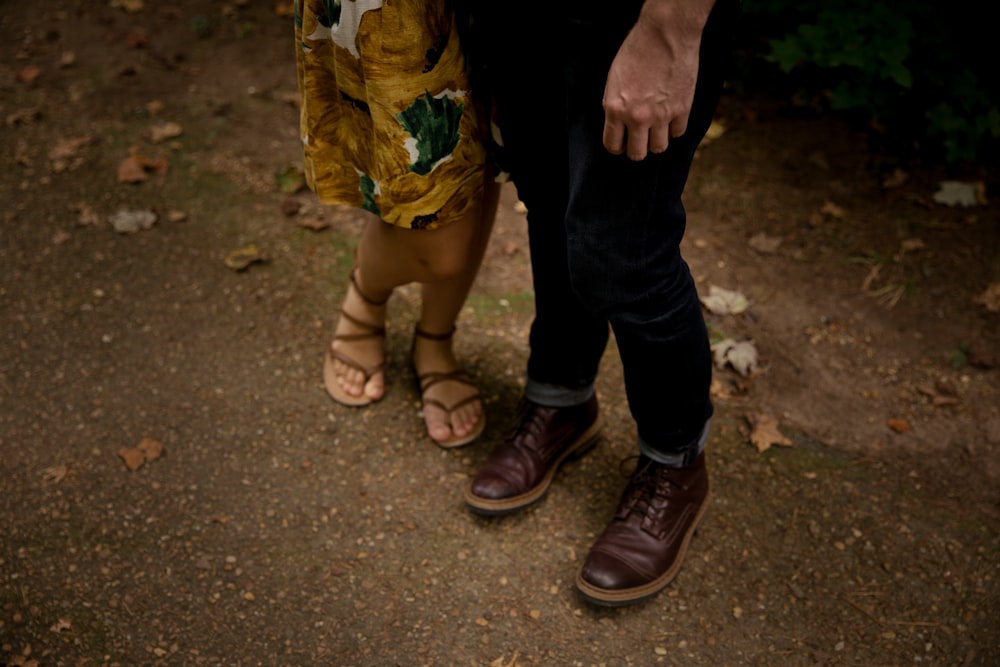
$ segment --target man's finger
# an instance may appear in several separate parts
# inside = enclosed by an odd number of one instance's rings
[[[649,152],[655,154],[662,153],[667,150],[670,140],[670,133],[669,128],[663,125],[658,125],[651,128],[649,134]]]
[[[624,126],[619,123],[615,123],[606,120],[603,133],[603,143],[605,147],[610,153],[618,155],[624,152]]]
[[[674,118],[670,124],[670,137],[677,138],[681,136],[685,133],[687,128],[688,116],[684,115],[685,116]]]
[[[648,128],[640,128],[633,131],[629,131],[627,139],[628,140],[627,155],[629,159],[636,161],[640,161],[646,157],[649,145],[649,132]]]

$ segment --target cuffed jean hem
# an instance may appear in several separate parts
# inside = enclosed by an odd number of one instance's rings
[[[576,389],[534,381],[529,376],[527,380],[523,396],[534,403],[548,407],[559,408],[571,407],[582,404],[589,400],[596,390],[593,384]]]
[[[689,446],[677,451],[668,452],[653,448],[640,437],[638,441],[639,448],[642,454],[655,461],[671,467],[684,467],[693,463],[705,448],[709,434],[711,419],[707,419],[701,433]]]

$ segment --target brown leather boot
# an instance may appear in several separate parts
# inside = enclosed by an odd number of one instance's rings
[[[546,407],[523,398],[519,406],[516,424],[503,443],[496,447],[483,464],[465,492],[466,502],[473,512],[484,515],[503,515],[526,507],[544,497],[559,466],[571,456],[581,456],[596,443],[601,426],[601,421],[596,396],[592,396],[588,401],[580,405],[562,408]]]
[[[594,544],[577,578],[577,587],[584,598],[596,605],[621,606],[638,602],[659,592],[677,575],[690,540],[707,507],[710,492],[708,476],[703,453],[691,464],[683,468],[672,468],[642,456],[624,492],[615,517]]]

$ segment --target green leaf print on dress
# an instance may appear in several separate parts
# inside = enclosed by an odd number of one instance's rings
[[[427,92],[396,117],[411,136],[405,143],[410,155],[410,170],[422,176],[428,174],[441,162],[449,158],[459,141],[459,127],[465,105],[450,98],[465,96],[462,92],[448,92],[434,98]]]
[[[374,197],[376,193],[377,187],[376,183],[367,174],[359,173],[360,185],[360,190],[363,196],[361,208],[370,212],[378,216],[382,216]]]
[[[341,13],[341,0],[324,0],[324,15],[318,17],[319,23],[328,29],[335,25],[339,25]]]

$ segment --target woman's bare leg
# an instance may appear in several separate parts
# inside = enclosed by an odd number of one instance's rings
[[[482,205],[472,217],[470,226],[473,233],[464,243],[455,246],[465,248],[465,259],[462,269],[447,279],[434,281],[424,281],[421,287],[422,309],[418,326],[422,331],[432,334],[446,334],[454,330],[457,318],[465,303],[482,261],[493,225],[499,196],[500,185],[489,181],[486,188]],[[428,432],[431,438],[438,441],[445,441],[452,437],[463,437],[472,432],[483,411],[482,402],[477,400],[466,404],[449,413],[432,404],[425,404],[423,412]],[[452,339],[438,340],[417,336],[414,341],[413,362],[419,373],[456,371],[460,368],[453,352]],[[431,387],[425,394],[446,405],[454,405],[474,394],[476,390],[463,382],[445,381]]]
[[[485,200],[464,219],[437,230],[407,230],[388,225],[368,213],[358,250],[356,275],[357,289],[349,289],[342,308],[354,317],[375,326],[384,326],[385,306],[374,306],[359,295],[376,302],[388,299],[395,287],[413,282],[422,283],[422,310],[419,328],[431,334],[447,333],[452,330],[480,266],[495,215],[500,186],[492,182],[487,185]],[[449,425],[448,414],[431,406],[425,411],[430,437],[439,440],[468,433],[478,420],[483,406],[477,400],[454,412]],[[334,359],[333,366],[338,383],[351,396],[365,396],[374,401],[384,395],[385,381],[382,371],[374,373],[366,383],[364,372]],[[450,341],[435,341],[421,338],[415,343],[414,362],[420,372],[448,372],[458,369]],[[372,338],[352,341],[336,340],[331,345],[364,367],[373,368],[382,363],[384,356],[381,339]],[[471,394],[469,386],[456,382],[442,382],[431,389],[432,396],[448,406]],[[338,335],[363,333],[364,329],[342,316],[334,333]]]

